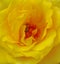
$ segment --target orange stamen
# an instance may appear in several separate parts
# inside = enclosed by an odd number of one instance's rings
[[[25,38],[30,38],[28,37],[32,36],[32,31],[36,29],[36,26],[32,24],[28,24],[26,25],[25,34]]]

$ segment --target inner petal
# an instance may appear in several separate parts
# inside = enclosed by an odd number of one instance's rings
[[[40,28],[37,24],[30,22],[26,22],[28,23],[24,23],[20,30],[20,39],[19,37],[20,42],[24,44],[24,45],[28,45],[33,43],[37,41],[40,41],[44,31],[45,25],[40,26]],[[22,29],[22,27],[23,27],[23,28]]]

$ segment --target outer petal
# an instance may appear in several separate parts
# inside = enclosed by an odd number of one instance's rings
[[[9,4],[11,0],[0,0],[0,11],[8,7]]]
[[[46,56],[45,57],[41,62],[37,63],[39,64],[60,64],[60,44],[56,46],[50,51],[50,53]]]

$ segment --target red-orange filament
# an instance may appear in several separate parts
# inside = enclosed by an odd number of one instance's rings
[[[32,32],[36,29],[37,29],[36,25],[30,24],[26,24],[25,34],[25,38],[30,38],[28,37],[32,36]],[[39,33],[38,31],[34,36],[34,37],[38,37]]]

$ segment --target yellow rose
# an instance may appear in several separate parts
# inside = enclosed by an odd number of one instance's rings
[[[4,9],[0,11],[0,41],[1,53],[4,53],[0,55],[2,56],[0,57],[6,57],[6,59],[2,60],[4,59],[0,59],[2,61],[0,61],[1,63],[5,63],[18,64],[16,63],[23,64],[36,64],[42,60],[52,49],[55,46],[60,43],[60,32],[59,34],[60,28],[60,9],[51,2],[46,0],[23,0],[25,1],[21,0],[14,0],[10,2],[9,6],[8,6]],[[6,53],[6,56],[3,56],[3,54],[5,55]]]

